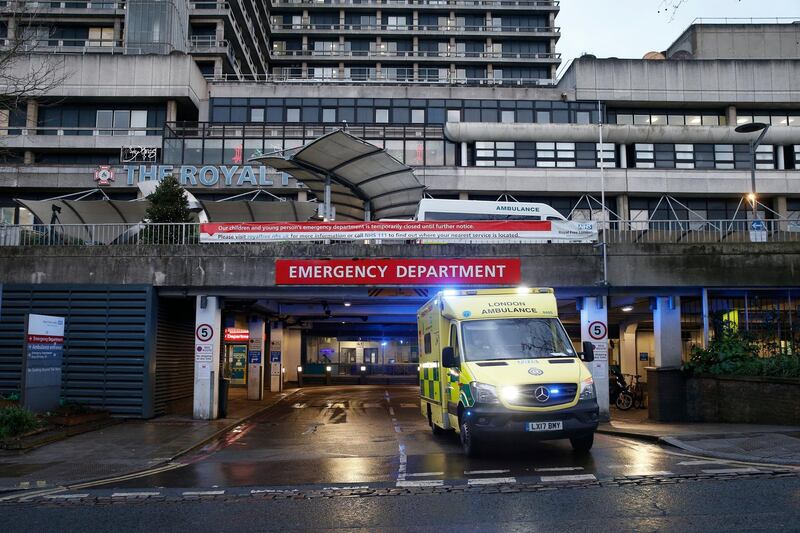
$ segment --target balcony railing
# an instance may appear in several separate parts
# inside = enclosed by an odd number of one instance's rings
[[[119,128],[109,127],[80,127],[69,125],[62,125],[60,126],[37,126],[33,128],[29,128],[22,126],[5,126],[0,128],[0,137],[11,136],[160,136],[164,129],[157,127],[146,127],[142,128],[136,127]]]
[[[342,123],[316,123],[312,124],[302,123],[222,123],[181,121],[165,123],[164,135],[165,139],[180,138],[271,139],[311,139],[342,128]],[[395,125],[373,124],[347,124],[347,132],[355,136],[367,139],[444,139],[443,127],[439,125]]]
[[[51,38],[29,39],[22,44],[22,49],[26,52],[61,54],[85,54],[89,53],[116,54],[139,54],[143,52],[141,48],[126,47],[121,39],[66,39],[50,37]],[[9,39],[0,39],[0,48],[14,44]]]
[[[349,31],[362,32],[369,31],[373,32],[394,31],[417,32],[421,31],[444,32],[487,32],[510,33],[560,33],[560,27],[544,26],[502,26],[470,25],[406,24],[397,25],[379,24],[307,24],[271,23],[272,32],[281,31],[306,31],[310,30],[323,31]]]
[[[32,0],[7,0],[5,1],[0,1],[0,7],[6,8],[10,11],[17,11],[23,14],[27,13],[32,15],[41,13],[50,10],[122,10],[126,9],[126,0],[102,0],[98,1],[84,0],[54,1]]]
[[[332,6],[395,6],[408,7],[412,6],[471,7],[523,7],[558,8],[561,2],[557,0],[272,0],[272,7],[309,6],[327,5]]]
[[[800,242],[800,220],[764,220],[755,225],[750,220],[718,220],[620,221],[609,222],[605,234],[606,242],[613,244],[677,244],[750,243],[754,244],[771,243]],[[60,224],[20,225],[0,225],[0,246],[68,246],[73,247],[111,245],[146,246],[157,245],[192,245],[200,243],[200,225],[195,223],[181,224],[108,224],[64,225]],[[528,244],[543,246],[554,246],[546,242],[536,243],[524,241]],[[230,242],[217,242],[214,246],[228,246]],[[597,246],[591,242],[586,242],[583,246]],[[415,240],[405,244],[417,244]],[[316,244],[324,244],[323,240]],[[510,242],[503,238],[504,243]]]
[[[419,69],[416,79],[412,74],[397,74],[382,72],[351,72],[349,76],[341,77],[335,74],[331,75],[320,75],[309,73],[305,75],[299,72],[279,73],[240,76],[236,75],[222,75],[208,78],[209,81],[220,83],[235,82],[296,84],[301,85],[324,84],[349,84],[377,85],[386,84],[449,86],[498,86],[551,87],[555,85],[556,80],[539,78],[508,78],[470,77],[440,73],[438,69]]]
[[[475,52],[453,51],[417,51],[395,50],[273,50],[272,57],[319,57],[342,58],[450,58],[477,59],[541,59],[551,60],[561,58],[561,53],[523,53],[501,52]]]

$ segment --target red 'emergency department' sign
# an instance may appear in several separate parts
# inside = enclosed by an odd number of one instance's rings
[[[305,260],[277,259],[275,275],[277,285],[501,285],[518,284],[521,278],[520,259],[493,258],[491,259],[353,259],[331,260]]]

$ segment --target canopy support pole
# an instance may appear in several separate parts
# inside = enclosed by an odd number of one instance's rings
[[[364,204],[365,218],[363,219],[367,222],[371,221],[371,202],[367,200]]]
[[[324,188],[324,217],[325,221],[329,221],[332,219],[331,206],[331,178],[330,174],[327,174],[325,179]]]

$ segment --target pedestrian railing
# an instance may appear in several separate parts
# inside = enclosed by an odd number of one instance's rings
[[[628,243],[633,244],[764,243],[800,242],[800,220],[727,220],[705,221],[696,220],[682,221],[611,221],[598,231],[599,240],[612,244]],[[204,244],[198,223],[154,224],[55,224],[21,225],[0,224],[0,246],[96,246],[117,245],[140,246],[165,245],[189,245]],[[546,240],[533,241],[503,237],[498,240],[482,239],[479,244],[512,243],[539,245],[554,244]],[[348,240],[338,239],[334,241],[302,241],[308,243],[335,245]],[[357,243],[376,244],[389,244],[388,241],[366,241],[362,239],[350,239]],[[392,240],[391,244],[422,244],[414,240]],[[209,242],[208,246],[223,246],[237,241]],[[435,244],[428,245],[447,244],[443,240],[437,239]],[[598,241],[582,241],[588,245],[594,245]]]
[[[299,367],[302,374],[306,377],[345,376],[417,376],[419,371],[419,363],[332,363],[317,362],[313,363],[307,363]]]

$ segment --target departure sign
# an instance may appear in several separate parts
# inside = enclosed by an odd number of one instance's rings
[[[491,259],[354,259],[332,260],[304,260],[280,259],[276,261],[276,285],[506,285],[519,283],[521,276],[520,259],[493,258]]]

